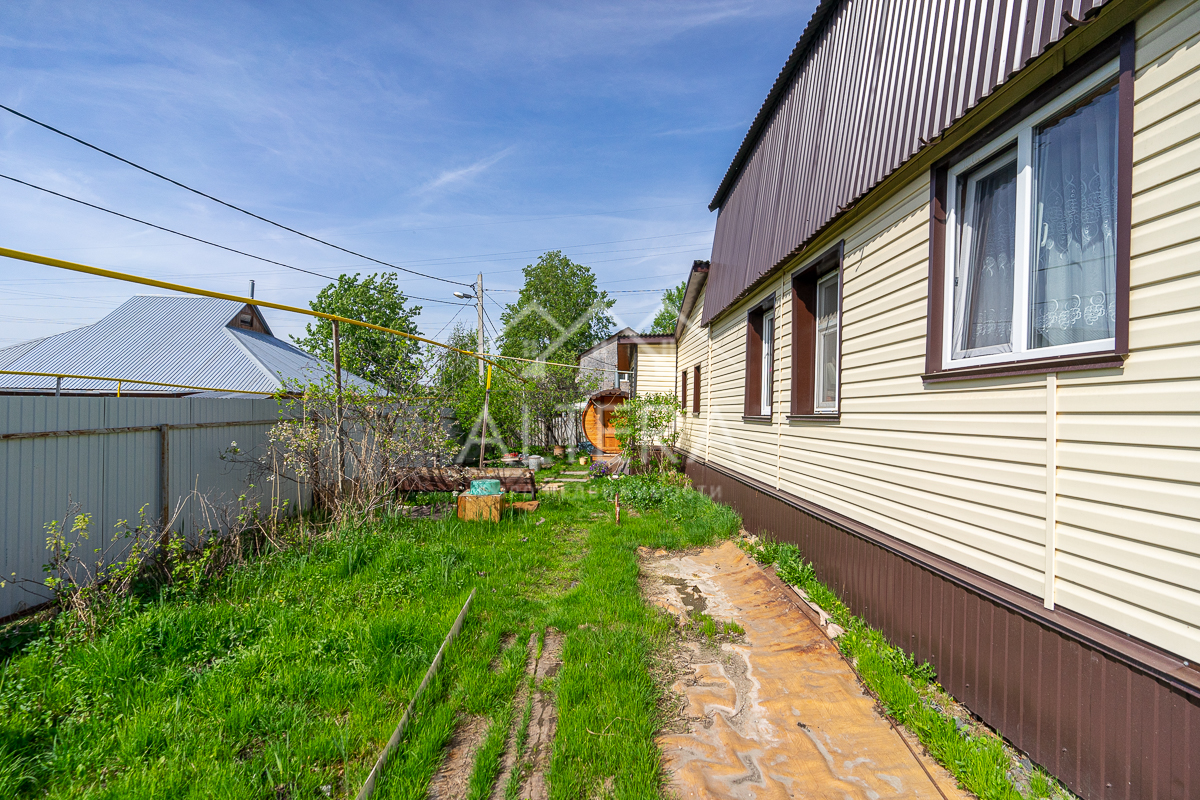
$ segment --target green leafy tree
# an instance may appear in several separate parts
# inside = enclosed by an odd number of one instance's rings
[[[467,387],[478,382],[478,359],[457,352],[435,348],[438,359],[436,377],[437,386],[454,397]],[[445,343],[460,350],[475,352],[478,346],[477,336],[476,332],[464,324],[459,323],[452,330]]]
[[[557,250],[542,255],[536,263],[524,267],[524,283],[517,302],[507,306],[502,315],[503,332],[500,352],[508,356],[543,359],[576,363],[580,354],[609,335],[614,330],[614,321],[608,310],[616,303],[597,287],[595,275],[589,267],[575,263]]]
[[[362,279],[357,272],[354,276],[343,275],[320,291],[309,307],[314,310],[367,322],[411,334],[419,334],[416,319],[421,310],[421,306],[408,306],[408,299],[398,287],[395,273],[372,274]],[[398,387],[406,385],[418,361],[420,343],[410,339],[354,325],[342,324],[339,330],[342,368],[364,379],[393,391]],[[334,359],[331,320],[319,319],[306,326],[306,337],[291,337],[296,345],[331,363]]]
[[[612,412],[612,420],[617,438],[622,448],[622,454],[628,461],[629,467],[636,471],[665,471],[673,467],[674,460],[672,454],[678,438],[678,432],[675,426],[678,404],[677,398],[672,394],[658,393],[629,398]]]
[[[677,322],[687,285],[687,281],[683,281],[678,286],[666,290],[663,295],[661,308],[652,322],[649,330],[644,332],[648,335],[673,335],[675,331]]]
[[[589,376],[581,376],[574,368],[539,365],[515,365],[520,377],[493,367],[488,408],[488,440],[493,446],[499,438],[509,449],[526,450],[528,439],[535,437],[551,444],[568,444],[559,438],[554,422],[564,414],[571,415],[579,413],[573,406],[587,393],[596,389],[597,380]],[[469,439],[478,436],[485,394],[485,383],[472,378],[464,382],[454,394],[455,413],[461,430]]]

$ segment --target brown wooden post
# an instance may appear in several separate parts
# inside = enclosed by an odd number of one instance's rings
[[[481,448],[479,466],[483,469],[486,449],[486,435],[490,389],[491,364],[487,364],[485,388],[485,397],[483,407],[481,426]]]
[[[336,396],[335,418],[336,428],[335,449],[336,471],[335,497],[341,498],[344,473],[344,459],[342,435],[342,422],[343,418],[342,401],[342,387],[340,347],[339,324],[337,320],[333,320],[332,325]]]

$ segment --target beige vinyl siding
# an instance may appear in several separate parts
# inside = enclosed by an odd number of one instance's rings
[[[678,444],[681,449],[693,456],[704,458],[704,436],[707,425],[709,405],[707,397],[710,391],[708,362],[709,339],[707,330],[697,323],[703,314],[704,294],[702,289],[693,310],[689,322],[684,328],[682,335],[678,341],[673,381],[675,394],[679,399],[680,377],[682,371],[691,369],[698,365],[701,367],[701,401],[699,414],[691,413],[693,384],[689,381],[687,410],[681,409],[678,419],[679,433]]]
[[[676,394],[677,380],[674,375],[676,358],[674,342],[661,344],[637,344],[637,352],[636,395],[641,396],[660,393]]]
[[[1129,357],[1123,369],[929,383],[921,381],[925,361],[929,232],[928,179],[917,180],[845,235],[841,416],[832,421],[787,421],[791,370],[815,367],[792,362],[789,274],[781,274],[704,330],[710,340],[708,436],[685,415],[689,452],[835,511],[1044,599],[1191,659],[1200,659],[1200,3],[1171,0],[1156,5],[1138,22]],[[770,424],[742,421],[746,310],[777,291],[775,418]],[[680,344],[680,364],[702,349],[691,328]],[[1051,455],[1057,470],[1046,474]]]
[[[711,409],[711,424],[707,447],[710,459],[774,486],[777,467],[777,431],[771,423],[743,421],[746,359],[746,308],[763,300],[770,292],[762,290],[746,304],[711,325],[712,349],[710,361]],[[774,414],[779,416],[777,375]],[[778,336],[775,351],[779,355]]]
[[[1061,374],[1057,387],[1059,487],[1055,600],[1060,604],[1192,658],[1200,658],[1200,240],[1200,6],[1176,1],[1159,4],[1139,21],[1135,116],[1133,224],[1130,311],[1130,355],[1122,373]]]
[[[919,375],[924,371],[928,272],[928,182],[921,181],[894,199],[845,238],[841,418],[837,423],[796,421],[782,427],[781,485],[783,489],[1030,592],[1041,594],[1045,556],[1045,382],[990,380],[926,388]]]

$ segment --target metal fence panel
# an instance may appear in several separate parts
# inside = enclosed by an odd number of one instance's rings
[[[280,405],[272,399],[0,396],[0,576],[42,580],[46,553],[46,523],[62,519],[71,501],[93,516],[90,532],[91,547],[107,547],[121,519],[136,523],[143,505],[150,519],[162,518],[164,496],[171,507],[183,503],[176,530],[191,531],[204,522],[192,494],[194,489],[219,502],[234,502],[245,492],[252,498],[270,497],[270,484],[262,480],[252,490],[250,466],[220,458],[235,440],[245,459],[264,453],[270,421],[280,418]],[[11,583],[0,591],[0,619],[40,602],[40,598]],[[287,480],[282,484],[290,507],[309,507],[312,493]],[[167,459],[163,459],[163,424],[167,426]],[[69,435],[28,436],[46,431]],[[96,432],[139,427],[134,431]]]

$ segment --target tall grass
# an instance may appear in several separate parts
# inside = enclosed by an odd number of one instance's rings
[[[245,797],[356,791],[473,584],[482,594],[463,636],[462,657],[489,660],[499,652],[497,629],[523,627],[522,618],[544,600],[536,576],[556,574],[570,553],[547,528],[533,529],[518,548],[508,528],[388,519],[341,529],[334,537],[303,550],[273,553],[234,570],[198,595],[128,603],[108,630],[92,641],[64,640],[47,631],[0,664],[0,796]],[[500,685],[485,698],[505,695]],[[435,687],[430,696],[436,700],[446,690]]]
[[[53,623],[0,661],[0,797],[246,797],[354,796],[472,587],[478,590],[472,611],[443,668],[423,696],[403,745],[383,775],[377,797],[423,797],[457,723],[466,714],[483,714],[490,724],[471,779],[471,797],[485,797],[495,779],[510,722],[528,710],[512,706],[524,673],[528,635],[553,626],[566,633],[563,669],[553,681],[560,715],[550,777],[554,797],[576,796],[613,777],[619,796],[656,796],[663,778],[656,745],[658,689],[650,677],[654,652],[665,644],[668,624],[638,596],[636,548],[703,545],[737,530],[737,515],[699,496],[679,499],[687,513],[649,511],[616,527],[608,500],[586,490],[567,498],[547,497],[538,512],[492,524],[386,518],[349,525],[301,549],[271,552],[235,568],[194,592],[129,600],[100,635],[89,641],[54,636]],[[504,634],[515,634],[514,644],[503,649]]]

